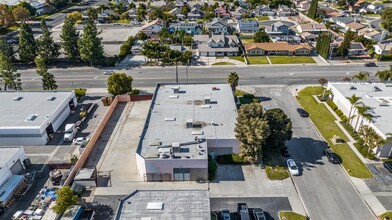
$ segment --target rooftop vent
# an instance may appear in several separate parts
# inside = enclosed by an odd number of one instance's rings
[[[179,93],[180,87],[178,86],[174,87],[172,87],[173,91],[175,94]]]
[[[35,114],[30,114],[26,119],[26,121],[34,121],[37,117],[39,115]]]
[[[356,90],[358,89],[354,86],[349,86],[348,89],[351,90]]]
[[[174,121],[177,119],[174,117],[165,117],[165,121]]]
[[[47,101],[53,101],[57,98],[53,96],[49,97],[48,96]]]
[[[389,104],[385,103],[380,103],[379,106],[382,107],[389,107]]]
[[[171,99],[175,99],[179,97],[178,95],[170,95],[169,98]]]
[[[192,128],[193,126],[193,119],[187,119],[186,122],[186,128]]]
[[[202,110],[203,109],[207,108],[211,108],[211,105],[201,105]]]
[[[210,102],[211,98],[209,96],[205,96],[204,98],[205,104],[210,104]]]
[[[203,131],[199,130],[195,131],[192,131],[192,135],[202,135],[205,133]]]
[[[162,142],[160,141],[151,141],[149,144],[149,146],[161,146],[162,144]]]
[[[14,97],[13,100],[14,101],[19,101],[24,98],[21,96],[16,96],[18,97]]]
[[[149,202],[147,205],[147,210],[163,210],[163,204],[165,203],[159,202]]]
[[[373,89],[373,91],[378,92],[382,91],[378,86],[374,86]]]
[[[215,91],[220,90],[218,87],[212,87],[212,91]]]

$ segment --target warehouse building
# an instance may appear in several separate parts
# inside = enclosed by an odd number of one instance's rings
[[[17,194],[23,191],[25,185],[24,181],[24,177],[22,175],[26,167],[24,166],[29,162],[23,148],[0,148],[0,207],[7,207],[11,204],[14,199],[15,194]]]
[[[28,92],[19,91],[15,92],[0,92],[0,103],[2,103],[2,107],[0,109],[0,119],[1,123],[0,128],[0,145],[5,146],[38,145],[44,145],[51,139],[64,121],[77,104],[76,94],[72,91],[61,91]]]
[[[327,88],[327,89],[331,90],[331,94],[333,101],[343,113],[347,117],[352,117],[351,124],[354,129],[358,131],[362,125],[368,125],[383,138],[386,139],[388,134],[392,133],[392,84],[384,83],[355,83],[329,82]],[[355,95],[360,98],[360,102],[364,105],[370,107],[368,112],[372,117],[370,121],[358,115],[355,107],[351,111],[351,102],[347,99],[353,95]],[[392,144],[387,144],[382,147],[373,149],[378,157],[392,157]],[[350,116],[350,109],[352,114]]]
[[[158,84],[156,88],[145,124],[138,146],[136,154],[138,173],[143,177],[145,181],[185,181],[201,179],[208,179],[208,155],[214,156],[224,154],[239,153],[239,143],[235,137],[234,131],[237,112],[232,91],[230,86],[226,84],[187,84],[183,85],[163,84]]]

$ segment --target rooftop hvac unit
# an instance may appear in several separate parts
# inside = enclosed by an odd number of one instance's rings
[[[211,108],[211,105],[201,105],[201,107],[202,109]]]
[[[356,90],[358,89],[354,86],[349,86],[348,89],[351,90]]]
[[[30,114],[26,119],[26,121],[34,121],[37,117],[39,115],[35,114]]]
[[[174,117],[165,117],[165,121],[174,121],[177,119]]]
[[[205,96],[204,98],[205,102],[205,104],[210,104],[210,102],[211,98],[209,96]]]
[[[14,101],[19,101],[24,98],[21,96],[16,96],[18,97],[14,97],[13,100]]]
[[[175,94],[179,93],[180,87],[178,86],[174,87],[172,87],[173,91]]]
[[[53,96],[49,97],[48,96],[47,101],[53,101],[57,98]]]
[[[389,107],[389,104],[385,103],[380,103],[379,106],[382,107]]]
[[[169,98],[171,99],[175,99],[179,97],[178,95],[170,95]]]
[[[186,122],[186,128],[192,128],[193,126],[193,119],[187,119]]]

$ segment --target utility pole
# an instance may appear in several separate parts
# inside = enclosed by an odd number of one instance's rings
[[[188,70],[189,64],[189,60],[187,61],[186,70],[186,75],[187,85],[188,83]]]
[[[178,61],[176,58],[176,82],[178,85]]]

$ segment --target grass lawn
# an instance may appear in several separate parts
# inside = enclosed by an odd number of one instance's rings
[[[241,42],[244,43],[254,43],[254,39],[249,38],[247,39],[241,39]]]
[[[240,56],[230,56],[229,59],[231,59],[236,60],[241,62],[245,62],[244,58]]]
[[[270,20],[268,16],[257,16],[257,20],[260,21],[266,20]]]
[[[268,56],[272,64],[293,64],[310,63],[316,63],[313,59],[313,58],[305,56]]]
[[[218,155],[216,159],[216,161],[220,164],[247,164],[248,162],[240,157],[238,154],[228,154],[226,155]]]
[[[269,63],[266,57],[264,56],[248,56],[247,58],[249,62],[249,64],[269,64]]]
[[[48,18],[48,17],[52,15],[50,14],[42,14],[44,15],[40,15],[36,17],[36,20],[40,20]]]
[[[267,177],[271,180],[281,180],[285,179],[289,177],[289,173],[286,169],[283,159],[279,151],[280,150],[269,150],[265,149],[263,153],[263,161],[267,175]]]
[[[213,65],[235,65],[233,63],[227,62],[219,62],[212,64]]]
[[[335,134],[345,141],[348,141],[348,139],[341,129],[337,126],[335,122],[335,118],[324,105],[316,102],[312,95],[319,95],[323,93],[324,88],[318,86],[316,87],[307,87],[299,92],[297,99],[301,105],[305,110],[309,112],[311,119],[322,135],[334,151],[341,159],[343,166],[350,175],[355,177],[362,178],[372,178],[373,176],[370,172],[366,167],[346,143],[335,145],[332,144],[331,139]]]
[[[306,220],[306,217],[302,215],[292,212],[279,212],[279,216],[281,220]]]

